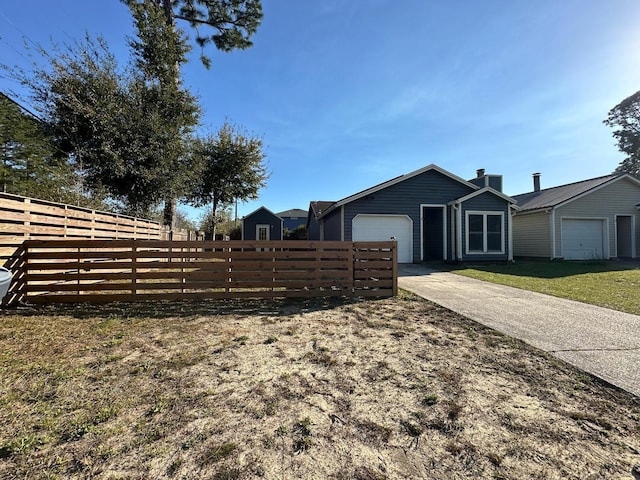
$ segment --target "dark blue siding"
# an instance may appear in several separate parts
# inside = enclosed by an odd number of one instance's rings
[[[307,227],[307,234],[309,240],[320,240],[320,235],[319,224],[312,209],[310,207],[308,214],[308,219],[309,219]]]
[[[282,220],[274,214],[263,208],[261,208],[249,215],[243,219],[243,238],[246,240],[256,240],[256,225],[261,224],[266,224],[270,225],[270,240],[282,240]]]
[[[508,233],[511,226],[510,224],[511,220],[510,214],[509,203],[503,199],[488,192],[479,195],[467,201],[462,204],[463,259],[464,261],[489,260],[507,260],[509,252],[508,249]],[[466,254],[466,211],[499,212],[503,212],[504,224],[504,254],[492,254],[470,255]]]
[[[339,207],[328,215],[323,218],[324,224],[324,240],[331,241],[341,241],[341,208]]]
[[[367,196],[344,205],[344,240],[352,241],[352,220],[358,214],[396,214],[409,215],[413,221],[413,261],[419,263],[421,251],[421,217],[420,204],[436,204],[441,205],[473,192],[472,188],[434,170],[430,170]],[[447,213],[448,232],[449,238],[447,246],[450,255],[450,246],[451,230],[450,217]],[[333,213],[339,214],[339,208]]]
[[[500,175],[489,174],[484,176],[477,177],[468,181],[481,188],[488,186],[502,193],[502,176]]]
[[[488,186],[500,192],[502,192],[502,176],[500,175],[489,175],[488,178]]]

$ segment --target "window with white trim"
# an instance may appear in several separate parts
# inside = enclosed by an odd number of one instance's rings
[[[478,211],[466,211],[466,227],[467,237],[466,254],[504,254],[504,212]]]

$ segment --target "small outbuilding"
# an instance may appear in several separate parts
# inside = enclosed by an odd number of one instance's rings
[[[514,255],[524,257],[538,257],[552,259],[579,260],[591,260],[617,258],[638,258],[640,254],[640,180],[628,174],[609,175],[545,189],[540,189],[540,174],[536,172],[533,176],[533,192],[513,196],[519,208],[514,220]]]
[[[244,217],[242,221],[242,240],[256,240],[260,241],[279,240],[283,240],[283,219],[262,205],[261,207]]]

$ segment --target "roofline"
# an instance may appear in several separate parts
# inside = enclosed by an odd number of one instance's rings
[[[285,216],[284,214],[291,212],[296,211],[304,212],[305,214],[308,213],[308,210],[307,210],[295,208],[291,209],[276,213],[277,216]]]
[[[430,170],[434,170],[475,190],[479,190],[481,187],[471,183],[434,164],[430,164],[412,172],[396,177],[365,190],[344,198],[336,202],[326,210],[320,214],[317,218],[322,218],[332,211],[341,206],[347,204],[388,187],[392,186],[426,172]]]
[[[625,173],[626,174],[621,174],[591,188],[572,197],[554,205],[548,205],[532,209],[520,210],[523,212],[533,212],[546,210],[559,208],[568,204],[604,187],[612,184],[624,178],[628,179],[640,186],[640,180],[629,174]],[[559,188],[567,185],[562,185],[557,187],[551,187],[554,188]],[[590,180],[582,180],[586,182]],[[581,182],[573,182],[577,184]]]
[[[625,173],[611,179],[599,185],[579,194],[556,205],[552,208],[558,208],[563,206],[588,194],[598,190],[604,187],[614,183],[624,178],[627,178],[631,180],[639,186],[640,186],[640,180],[637,179],[629,174]]]
[[[490,187],[486,186],[481,188],[481,189],[474,192],[468,194],[453,201],[449,202],[449,204],[462,203],[479,195],[486,193],[491,193],[515,205],[516,201],[511,197]]]
[[[250,213],[246,215],[242,218],[243,221],[248,217],[254,214],[260,210],[265,210],[273,215],[279,219],[280,219],[281,222],[283,222],[283,219],[279,216],[269,209],[263,206],[260,206],[260,207],[256,209]]]
[[[309,209],[308,211],[307,209],[307,214],[310,209],[318,219],[319,218],[323,215],[324,211],[320,210],[319,214],[317,213],[315,207],[314,209],[314,204],[321,203],[328,203],[332,204],[331,206],[327,208],[327,210],[333,206],[336,202],[334,201],[311,201],[309,205]]]

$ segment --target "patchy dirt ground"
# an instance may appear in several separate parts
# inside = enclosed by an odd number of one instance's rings
[[[168,303],[147,305],[83,306],[1,312],[0,327],[0,478],[201,479],[355,479],[364,480],[418,478],[572,479],[633,478],[633,466],[640,463],[640,399],[596,381],[576,369],[444,309],[406,295],[398,299],[358,301]]]

